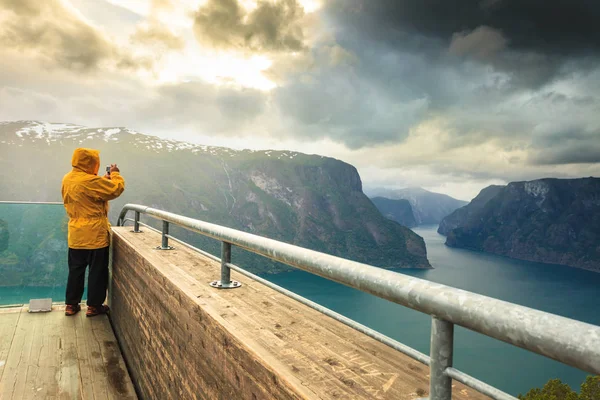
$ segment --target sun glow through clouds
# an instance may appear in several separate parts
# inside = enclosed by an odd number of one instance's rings
[[[302,6],[303,7],[305,12],[307,13],[311,13],[316,11],[320,9],[322,5],[319,1],[315,0],[299,0],[299,2]]]
[[[202,53],[198,51],[191,51],[190,54],[171,54],[165,57],[154,77],[144,76],[148,79],[152,79],[158,84],[175,83],[200,79],[216,85],[234,85],[266,91],[274,89],[276,84],[264,76],[264,72],[270,68],[273,62],[266,57],[258,55],[247,57],[230,53]]]
[[[311,13],[316,11],[320,9],[322,5],[320,1],[316,0],[298,0],[298,4],[300,4],[306,13]],[[255,0],[238,0],[240,5],[247,11],[250,12],[257,8],[259,1]],[[272,2],[274,0],[267,0]]]
[[[183,40],[185,44],[182,50],[164,52],[158,55],[152,46],[137,45],[131,46],[129,37],[115,37],[119,42],[128,47],[130,52],[156,60],[152,71],[138,71],[137,76],[150,84],[157,85],[198,80],[202,80],[217,85],[233,85],[267,91],[274,89],[278,86],[267,73],[273,63],[272,55],[263,53],[250,53],[233,49],[211,49],[198,42],[194,32],[194,13],[207,5],[209,0],[173,0],[170,7],[158,7],[150,0],[134,0],[128,1],[104,0],[135,13],[145,19],[135,28],[148,31],[152,24],[160,24],[166,27],[174,36]],[[280,0],[237,0],[242,12],[248,16],[263,2],[276,3]],[[306,14],[314,13],[322,7],[322,0],[296,0],[298,5],[303,8]]]

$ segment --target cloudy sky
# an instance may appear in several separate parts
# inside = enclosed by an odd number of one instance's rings
[[[35,120],[76,123],[89,126],[124,126],[157,136],[236,148],[289,149],[332,156],[356,165],[366,187],[395,187],[420,186],[468,200],[487,184],[547,177],[600,176],[600,2],[589,0],[46,0],[0,0],[0,120]]]

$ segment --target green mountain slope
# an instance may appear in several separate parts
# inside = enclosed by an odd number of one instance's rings
[[[383,217],[362,191],[362,184],[356,169],[350,165],[331,158],[283,151],[237,151],[225,148],[210,147],[156,138],[121,128],[93,129],[72,125],[48,124],[33,122],[0,123],[1,166],[3,178],[0,184],[1,200],[60,200],[61,177],[69,171],[72,151],[77,147],[88,147],[100,149],[102,164],[118,163],[126,182],[126,190],[123,196],[111,203],[111,220],[115,222],[118,212],[124,203],[139,203],[332,254],[386,268],[429,268],[423,239],[406,228]],[[276,266],[262,258],[254,258],[236,249],[233,260],[259,272],[274,271]],[[219,243],[175,228],[173,233],[218,255]]]

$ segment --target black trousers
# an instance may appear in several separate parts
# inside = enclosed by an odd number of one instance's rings
[[[87,306],[101,306],[106,298],[108,280],[109,247],[104,248],[91,250],[81,249],[73,249],[69,248],[68,257],[69,272],[66,293],[66,304],[70,304],[74,305],[80,303],[84,292],[85,276],[86,267],[89,267]]]

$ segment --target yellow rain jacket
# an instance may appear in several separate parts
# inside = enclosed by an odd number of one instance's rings
[[[79,148],[74,151],[72,159],[72,171],[66,174],[62,181],[62,195],[65,208],[69,217],[68,232],[68,247],[75,249],[97,249],[107,247],[109,243],[110,225],[108,219],[108,201],[117,198],[124,190],[124,180],[118,172],[112,172],[110,180],[97,175],[100,164],[99,151],[85,148]]]

